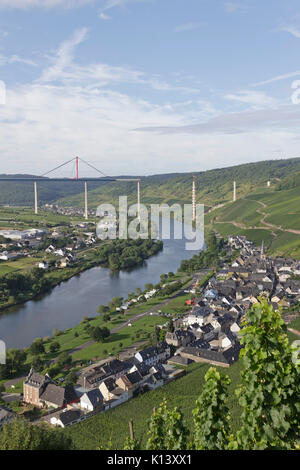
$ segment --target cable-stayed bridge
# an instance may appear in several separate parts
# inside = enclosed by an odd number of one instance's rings
[[[102,171],[81,158],[77,156],[61,164],[39,176],[27,177],[0,177],[0,182],[18,182],[22,181],[25,182],[32,181],[34,189],[34,208],[35,214],[38,214],[38,188],[37,183],[58,182],[72,182],[76,183],[80,182],[84,182],[85,202],[85,208],[84,213],[85,219],[88,219],[88,191],[87,182],[137,182],[137,193],[138,215],[140,212],[140,184],[141,180],[138,178],[116,178],[105,175]],[[50,174],[73,162],[75,165],[75,175],[73,178],[61,177],[49,177]],[[81,162],[100,175],[96,177],[79,177],[79,162]]]

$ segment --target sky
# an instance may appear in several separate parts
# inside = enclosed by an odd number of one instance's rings
[[[231,0],[0,0],[0,151],[1,173],[27,173],[40,175],[77,155],[109,175],[140,175],[200,171],[256,161],[300,156],[300,92],[300,5],[298,0]],[[72,176],[75,168],[67,166],[52,176]],[[80,168],[82,176],[92,176],[90,169]]]

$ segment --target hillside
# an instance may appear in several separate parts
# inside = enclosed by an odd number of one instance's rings
[[[272,187],[277,184],[279,179],[283,181],[285,189],[295,183],[294,179],[290,181],[291,175],[300,174],[300,158],[283,160],[272,160],[229,167],[200,172],[166,174],[142,177],[141,189],[142,201],[147,204],[165,202],[171,204],[175,202],[184,203],[190,203],[192,175],[196,175],[197,200],[209,206],[213,206],[220,202],[225,202],[231,200],[233,179],[237,181],[239,197],[266,187],[266,182],[270,179]],[[83,183],[66,182],[62,183],[53,181],[38,184],[39,204],[58,201],[61,205],[76,206],[83,206]],[[127,195],[130,203],[136,202],[136,183],[105,182],[98,182],[89,182],[88,186],[89,192],[89,206],[93,209],[102,202],[118,203],[118,195]],[[0,182],[0,204],[21,205],[32,205],[33,199],[33,183],[23,181],[16,183]],[[1,177],[32,177],[34,175],[8,175],[2,174]]]
[[[203,172],[166,174],[143,177],[141,185],[141,199],[144,204],[157,203],[165,203],[172,204],[176,202],[183,204],[191,202],[192,175],[196,175],[197,202],[211,206],[232,200],[232,190],[233,180],[237,182],[239,197],[265,188],[268,180],[271,180],[271,188],[278,184],[278,180],[296,172],[300,172],[300,158],[281,160],[272,160],[211,170]],[[117,204],[119,195],[127,195],[129,204],[136,202],[136,183],[106,183],[95,190],[89,190],[89,207],[95,208],[102,203],[110,203]],[[60,204],[68,206],[84,206],[83,194],[78,194],[74,196],[58,199]]]
[[[289,256],[300,259],[300,185],[292,189],[287,189],[273,190],[270,188],[266,189],[262,192],[255,192],[240,198],[235,202],[227,203],[221,208],[209,212],[206,217],[206,225],[211,225],[216,231],[225,236],[231,234],[241,234],[245,235],[259,245],[263,241],[270,254]]]

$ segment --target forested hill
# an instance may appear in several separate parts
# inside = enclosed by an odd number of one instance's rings
[[[15,205],[33,205],[34,193],[32,181],[10,182],[6,182],[0,181],[0,205],[6,204]],[[77,183],[65,181],[62,183],[53,181],[51,182],[42,182],[38,183],[38,192],[39,204],[53,202],[60,198],[69,197],[81,193],[84,189],[83,181]],[[37,175],[13,174],[15,175],[0,174],[0,178],[31,178]],[[88,186],[92,189],[96,188],[106,183],[91,182]]]
[[[276,189],[281,190],[290,189],[295,188],[300,186],[300,171],[295,173],[294,172],[290,174],[284,178],[281,179],[276,188]]]
[[[287,180],[285,184],[289,184],[289,177],[300,171],[300,158],[271,160],[199,172],[165,174],[142,177],[141,189],[142,203],[190,203],[191,199],[192,174],[196,176],[197,201],[212,205],[232,200],[232,182],[236,179],[238,194],[240,196],[265,188],[269,179],[273,188],[278,187],[281,181],[286,178]],[[38,183],[39,203],[56,202],[68,206],[83,206],[83,183],[63,182]],[[89,206],[92,208],[104,202],[117,203],[119,195],[127,195],[129,203],[136,202],[136,183],[110,183],[90,182],[88,186],[89,190]],[[33,205],[33,182],[8,183],[0,181],[0,204],[25,205]],[[30,175],[0,175],[1,177],[24,176],[33,177]]]
[[[197,201],[209,206],[232,200],[233,181],[236,180],[239,197],[265,188],[269,179],[273,189],[278,186],[279,180],[300,171],[300,158],[271,160],[206,171],[202,172],[165,174],[150,176],[142,178],[141,189],[141,199],[144,204],[157,203],[191,203],[192,175],[196,176]],[[89,192],[89,206],[95,208],[98,204],[108,202],[117,204],[119,195],[127,195],[129,203],[136,202],[136,183],[120,183],[110,183]],[[72,197],[67,197],[58,201],[62,204],[73,206],[83,206],[83,193]]]

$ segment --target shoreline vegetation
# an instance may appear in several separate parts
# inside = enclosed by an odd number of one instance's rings
[[[38,298],[44,294],[48,293],[58,285],[87,270],[97,267],[109,268],[113,271],[130,270],[142,265],[146,260],[163,250],[163,242],[159,240],[114,240],[109,243],[104,243],[90,251],[77,261],[68,267],[62,269],[58,268],[52,268],[48,271],[35,267],[27,273],[7,273],[0,277],[0,315],[10,308]]]

